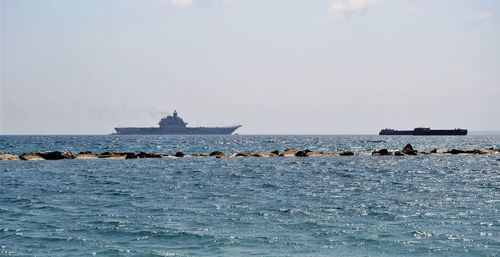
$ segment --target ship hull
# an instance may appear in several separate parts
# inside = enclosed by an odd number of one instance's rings
[[[416,136],[463,136],[467,135],[467,130],[462,129],[459,129],[455,130],[440,130],[420,131],[415,131],[414,134]]]
[[[378,134],[381,135],[413,135],[413,131],[411,130],[394,130],[392,131],[382,131]]]
[[[133,127],[119,128],[115,128],[117,135],[229,135],[233,133],[237,129],[242,126],[234,126],[230,127],[196,127],[174,128],[163,128],[155,127],[145,128]]]
[[[442,130],[422,130],[417,129],[413,130],[384,130],[380,131],[379,135],[402,135],[421,136],[463,136],[467,135],[467,130],[465,129]]]

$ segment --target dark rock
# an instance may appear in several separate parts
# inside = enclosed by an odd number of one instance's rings
[[[338,155],[343,156],[354,156],[354,152],[350,151],[345,151],[343,152],[342,152]]]
[[[174,156],[177,157],[184,157],[185,155],[183,152],[179,151],[177,151]]]
[[[235,157],[248,157],[252,156],[252,154],[247,152],[239,152],[235,154]]]
[[[397,151],[393,153],[395,154],[393,155],[398,156],[403,156],[406,154],[401,153],[403,152]]]
[[[295,156],[302,157],[316,157],[325,156],[325,154],[324,152],[309,150],[310,149],[306,149],[302,151],[298,151]]]
[[[268,154],[261,152],[255,152],[251,154],[251,156],[256,157],[268,157]]]
[[[224,153],[220,151],[214,151],[210,153],[209,156],[224,156]]]
[[[137,156],[140,158],[163,158],[163,154],[159,153],[154,153],[140,152]]]
[[[435,148],[431,150],[430,153],[431,154],[436,154],[437,153],[437,149]]]
[[[393,154],[386,149],[380,149],[382,150],[372,152],[372,156],[386,156],[391,155]]]
[[[64,154],[59,151],[54,151],[50,152],[41,152],[36,154],[46,160],[60,160],[64,158],[63,155]]]
[[[303,151],[297,151],[295,154],[296,157],[307,157],[309,152]]]
[[[75,155],[72,155],[74,154],[70,152],[66,152],[62,155],[63,157],[63,159],[75,159]]]
[[[136,153],[132,152],[126,152],[125,155],[125,159],[134,159],[138,158],[138,155]]]
[[[445,153],[454,154],[462,154],[467,152],[462,150],[457,149],[453,149],[448,151]]]
[[[92,152],[90,151],[83,151],[79,152],[79,154],[92,154]]]
[[[407,144],[403,149],[403,151],[413,151],[414,150],[411,144]]]
[[[407,144],[401,151],[401,153],[405,154],[406,155],[417,155],[418,151],[414,150],[411,144]]]
[[[279,155],[279,151],[278,150],[274,150],[274,151],[269,152],[274,155]]]

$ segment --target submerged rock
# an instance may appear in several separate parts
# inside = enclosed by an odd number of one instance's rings
[[[234,157],[248,157],[252,156],[252,154],[248,152],[239,152],[235,154],[234,153]]]
[[[104,152],[99,155],[97,155],[98,158],[103,159],[118,159],[122,160],[126,159],[127,155],[126,153],[112,152]]]
[[[484,152],[478,149],[473,149],[475,150],[469,150],[465,152],[468,154],[473,154],[482,155],[487,153],[485,152]]]
[[[202,153],[201,154],[199,153],[194,153],[192,154],[191,155],[191,156],[196,157],[207,157],[210,155]]]
[[[98,155],[90,153],[80,153],[75,156],[75,159],[97,159],[98,157]]]
[[[260,157],[264,158],[275,157],[280,156],[274,152],[255,152],[251,154],[251,156],[256,157]]]
[[[296,149],[292,148],[287,148],[279,155],[282,156],[287,157],[291,157],[295,156],[298,151]]]
[[[315,151],[307,149],[304,150],[304,151],[306,155],[306,157],[319,157],[327,155],[323,152],[319,151]]]
[[[0,160],[20,160],[19,156],[10,154],[2,153],[0,153]]]
[[[500,149],[490,148],[489,148],[485,150],[485,154],[495,155],[500,154]]]
[[[26,160],[30,161],[35,160],[45,160],[45,159],[36,153],[25,153],[18,157],[22,160]]]

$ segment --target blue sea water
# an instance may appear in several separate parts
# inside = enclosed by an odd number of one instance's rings
[[[282,150],[287,147],[328,151],[354,150],[365,154],[353,157],[275,158],[178,158],[115,160],[0,161],[0,256],[500,256],[500,156],[431,156],[371,157],[368,152],[381,148],[400,149],[409,142],[418,150],[449,149],[500,148],[500,136],[430,137],[330,136],[235,136],[14,136],[0,136],[0,152],[17,153],[53,150],[68,151],[141,151],[171,153],[180,150],[186,153],[208,153],[214,150],[227,152],[267,150]]]

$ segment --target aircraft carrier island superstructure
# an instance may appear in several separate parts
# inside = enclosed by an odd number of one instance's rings
[[[468,131],[465,129],[449,129],[437,130],[428,128],[424,128],[420,127],[419,128],[415,128],[412,130],[402,130],[386,129],[382,129],[379,133],[379,135],[402,135],[423,136],[463,136],[467,135]]]
[[[174,111],[173,116],[168,116],[161,119],[159,123],[158,122],[159,127],[121,127],[115,128],[116,132],[115,135],[228,135],[232,134],[235,130],[242,126],[240,125],[231,126],[223,127],[188,127],[187,125],[188,123],[183,121],[183,119],[178,116],[177,111]]]

